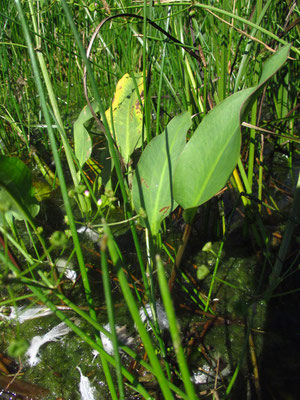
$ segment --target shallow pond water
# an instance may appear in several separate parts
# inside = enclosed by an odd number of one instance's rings
[[[218,393],[221,399],[225,394],[225,390],[237,365],[240,365],[238,378],[231,395],[231,399],[246,398],[249,387],[254,385],[253,376],[253,365],[246,350],[248,346],[247,330],[251,328],[251,335],[258,364],[268,367],[264,370],[260,370],[261,375],[269,380],[273,374],[279,374],[277,366],[269,362],[280,354],[274,351],[269,361],[270,351],[275,344],[281,350],[285,344],[290,352],[296,333],[290,334],[286,343],[278,326],[279,313],[285,312],[284,317],[290,325],[297,324],[297,319],[292,317],[288,310],[288,302],[282,310],[278,301],[270,315],[270,306],[258,296],[258,285],[261,266],[245,244],[238,246],[230,246],[229,240],[223,251],[212,295],[213,300],[213,312],[209,310],[207,315],[203,314],[200,309],[183,290],[179,285],[174,287],[173,297],[185,347],[190,370],[199,393],[208,398],[217,381],[219,389]],[[95,390],[95,399],[106,399],[110,398],[99,358],[94,355],[90,347],[72,332],[57,341],[44,344],[38,353],[41,359],[37,365],[29,367],[27,357],[22,357],[23,367],[21,373],[22,380],[48,390],[49,394],[42,397],[46,400],[62,399],[75,400],[80,399],[79,387],[80,375],[77,366],[81,368],[83,374],[88,377]],[[190,281],[183,286],[187,292],[197,289],[198,293],[208,293],[220,243],[216,242],[212,246],[212,252],[201,252],[191,253],[182,266],[182,271],[187,271],[195,277],[196,286]],[[5,338],[1,345],[1,353],[6,353],[8,345],[14,338],[22,338],[30,342],[33,336],[41,336],[61,322],[55,316],[51,315],[23,322],[18,326],[11,322],[2,321],[2,332]],[[104,308],[97,312],[100,324],[106,325],[107,319],[103,297],[101,276],[98,270],[98,261],[97,248],[90,241],[83,246],[90,255],[89,269],[96,306]],[[113,285],[113,295],[116,305],[116,320],[118,325],[127,327],[128,335],[133,336],[136,345],[139,341],[128,311],[119,293],[118,283]],[[70,282],[65,288],[69,298],[76,300],[77,305],[85,305],[85,300],[80,285],[75,286]],[[197,270],[193,265],[206,265],[211,273],[203,280],[197,282]],[[78,320],[78,326],[93,338],[94,333],[86,322]],[[153,384],[153,376],[149,375],[144,383],[144,374],[139,377],[145,385]],[[16,284],[14,293],[24,294],[24,288]],[[122,354],[123,364],[129,366],[129,359]],[[165,336],[166,345],[171,345],[168,335]],[[159,392],[153,391],[154,398],[160,398]],[[294,367],[299,361],[291,357]],[[127,394],[129,400],[131,394],[130,389]],[[216,382],[216,369],[219,373]],[[67,312],[68,316],[72,316],[72,312]],[[126,241],[126,235],[121,241]],[[130,257],[130,247],[127,255]]]
[[[253,254],[242,228],[241,217],[235,220],[223,250],[214,285],[212,309],[206,315],[198,303],[208,294],[220,242],[213,242],[212,252],[198,251],[204,245],[203,238],[214,241],[219,235],[220,227],[215,222],[215,212],[218,207],[217,200],[213,199],[211,203],[206,205],[195,227],[194,235],[190,240],[182,266],[182,271],[194,279],[182,279],[183,284],[175,286],[172,294],[190,369],[198,392],[208,399],[216,381],[219,387],[218,394],[222,398],[236,368],[239,364],[239,374],[229,398],[234,399],[247,398],[255,385],[253,374],[254,365],[248,352],[248,330],[250,330],[261,379],[262,396],[267,400],[277,392],[281,394],[279,399],[294,399],[299,385],[294,373],[300,365],[297,355],[299,348],[298,340],[299,328],[297,313],[300,304],[296,296],[272,299],[268,304],[260,297],[268,272],[268,267],[261,281],[262,264],[260,254]],[[79,386],[80,376],[78,366],[96,389],[95,399],[110,399],[99,357],[95,358],[90,347],[72,332],[57,341],[44,344],[39,351],[41,362],[31,368],[26,357],[22,358],[21,380],[48,390],[49,394],[42,398],[51,400],[59,398],[74,400],[80,399]],[[96,307],[103,308],[97,312],[100,324],[107,324],[100,268],[99,243],[93,243],[88,231],[79,223],[81,245],[85,255]],[[54,315],[27,321],[19,325],[2,320],[3,339],[0,350],[4,355],[11,340],[20,337],[30,342],[33,336],[44,334],[61,322]],[[112,291],[116,307],[117,325],[126,325],[128,333],[139,343],[130,315],[121,295],[118,282],[112,279]],[[119,231],[113,230],[130,271],[140,280],[135,266],[136,258],[131,239],[126,235],[127,225]],[[54,218],[60,206],[54,198],[43,202],[44,209],[40,213],[41,222],[45,219],[47,227],[45,231],[48,235],[63,222],[63,213]],[[67,296],[79,306],[86,306],[86,301],[80,284],[74,284],[66,281],[64,290]],[[150,386],[154,398],[160,399],[160,393],[153,383],[153,375],[138,371],[137,376],[145,386]],[[178,248],[181,235],[179,222],[166,241]],[[283,233],[286,220],[282,217],[274,221],[265,221],[265,226],[271,230],[276,225],[278,231]],[[205,264],[210,274],[203,280],[197,281],[197,267]],[[298,288],[300,283],[296,279],[284,283],[280,290],[287,291]],[[14,282],[13,287],[14,295],[23,295],[29,292],[22,286]],[[68,259],[72,247],[65,249],[63,253],[53,253],[55,259]],[[94,333],[85,321],[78,321],[79,327],[92,337]],[[166,257],[166,274],[170,276],[171,266]],[[167,346],[172,346],[168,334],[163,337]],[[123,365],[129,366],[129,359],[122,354]],[[116,207],[116,221],[124,219]],[[71,269],[79,275],[78,267],[75,261]],[[128,388],[127,397],[138,398]],[[8,293],[4,287],[0,297],[7,297]],[[174,355],[170,355],[170,364],[174,363]],[[271,248],[270,258],[278,251],[275,247],[273,255]],[[24,241],[31,248],[25,234]],[[191,299],[195,294],[196,302]],[[271,381],[276,375],[276,382]],[[216,369],[219,376],[216,380]],[[68,316],[76,316],[68,312]]]

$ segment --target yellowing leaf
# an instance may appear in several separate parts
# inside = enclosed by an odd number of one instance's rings
[[[112,113],[110,108],[105,112],[111,130],[114,131],[116,143],[123,158],[125,163],[128,164],[131,155],[136,148],[140,147],[142,143],[141,139],[142,135],[143,117],[142,109],[136,89],[137,86],[140,97],[143,103],[143,77],[141,73],[135,75],[136,87],[133,79],[129,74],[125,74],[118,82],[112,104]],[[111,113],[113,117],[113,130],[112,128]]]

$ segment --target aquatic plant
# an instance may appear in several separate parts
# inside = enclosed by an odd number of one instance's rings
[[[0,195],[1,266],[2,306],[9,305],[10,315],[1,314],[3,321],[11,324],[16,336],[10,349],[11,357],[28,355],[33,369],[39,353],[43,362],[43,343],[59,338],[63,333],[49,332],[27,349],[20,333],[30,316],[16,306],[25,304],[40,319],[51,313],[64,322],[65,334],[71,329],[82,343],[99,356],[108,392],[112,399],[126,399],[134,392],[147,399],[156,397],[198,399],[197,380],[203,382],[205,372],[214,379],[215,385],[207,386],[207,396],[231,396],[249,344],[253,371],[258,371],[251,342],[256,308],[262,312],[261,300],[268,301],[279,284],[295,270],[299,254],[295,255],[289,271],[283,273],[283,263],[295,229],[299,206],[299,179],[290,172],[296,191],[290,217],[276,261],[270,245],[270,236],[263,219],[268,214],[282,215],[278,202],[278,181],[275,192],[267,186],[272,162],[264,162],[266,144],[286,152],[290,168],[294,165],[296,137],[295,133],[297,97],[291,86],[295,79],[295,58],[299,57],[299,39],[295,34],[297,5],[286,12],[279,2],[276,17],[270,0],[249,6],[242,2],[223,2],[221,7],[191,2],[160,2],[137,4],[125,1],[98,4],[93,2],[23,2],[6,3],[1,15],[8,31],[2,30],[1,52],[3,86],[1,90]],[[243,225],[263,261],[259,279],[253,271],[254,288],[242,287],[222,272],[222,255],[237,211],[244,217]],[[199,267],[183,267],[183,257],[193,225],[201,211],[209,208],[217,197],[217,237],[221,242],[218,249],[202,245],[211,239],[205,224],[205,234],[197,239],[208,261],[201,261],[205,275],[198,273]],[[240,352],[233,365],[221,365],[225,356],[207,352],[202,344],[209,328],[219,324],[238,324],[241,319],[247,321]],[[127,323],[138,332],[132,337],[120,337],[118,301],[125,303]],[[197,335],[197,325],[179,324],[180,306],[203,319],[204,329]],[[219,284],[232,289],[236,294],[222,316],[218,302]],[[78,366],[82,397],[91,398],[101,386],[93,382],[93,391]],[[182,243],[166,239],[169,231],[175,232],[184,228]],[[47,181],[47,197],[37,195],[38,179]],[[71,380],[79,378],[75,364],[68,371]],[[255,374],[254,391],[260,393],[259,379]],[[221,194],[226,190],[232,194],[233,202]],[[37,301],[44,305],[41,311],[32,303]],[[125,250],[120,234],[126,232]],[[90,45],[83,44],[83,38],[91,37]],[[195,343],[196,361],[191,355]],[[158,383],[153,389],[148,383]],[[50,216],[51,200],[54,210]]]

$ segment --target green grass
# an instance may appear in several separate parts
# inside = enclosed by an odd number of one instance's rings
[[[294,23],[300,14],[297,5],[290,11],[287,3],[258,0],[250,4],[242,0],[198,3],[183,1],[149,3],[122,1],[102,2],[82,1],[5,1],[0,11],[0,65],[0,141],[1,155],[19,158],[30,168],[36,184],[43,182],[64,219],[59,227],[46,218],[50,198],[41,198],[41,213],[33,219],[27,212],[25,203],[17,203],[21,218],[9,217],[11,208],[19,200],[17,195],[6,203],[1,196],[0,234],[3,240],[1,253],[1,305],[20,305],[38,301],[46,305],[73,330],[80,339],[99,352],[110,398],[123,399],[135,392],[144,398],[199,398],[199,388],[192,384],[189,374],[197,368],[191,359],[189,345],[183,332],[191,339],[184,317],[179,327],[180,306],[193,307],[202,314],[196,322],[207,322],[211,316],[220,317],[220,308],[214,304],[220,285],[237,288],[222,272],[222,258],[234,226],[237,211],[242,215],[239,224],[263,268],[254,278],[258,288],[251,292],[252,304],[280,295],[281,286],[296,269],[299,252],[290,253],[299,214],[299,179],[296,168],[299,158],[297,129],[299,113],[297,107],[299,48],[299,26]],[[153,232],[142,211],[133,209],[132,175],[147,144],[164,130],[172,118],[188,110],[193,117],[188,139],[209,111],[233,93],[258,85],[263,63],[279,46],[291,43],[290,58],[269,82],[243,119],[247,126],[242,128],[241,158],[226,187],[226,191],[192,212],[183,236],[178,226],[178,209],[164,221],[159,233]],[[143,74],[144,93],[138,95],[143,121],[142,146],[133,153],[131,163],[125,166],[115,142],[114,129],[107,121],[105,111],[110,108],[118,81],[127,73],[132,76],[138,72]],[[80,167],[74,145],[73,124],[86,103],[83,81],[85,70],[87,75],[87,96],[96,101],[103,126],[90,119],[84,126],[91,138],[91,158],[101,166],[93,174],[88,163]],[[205,243],[212,240],[220,241],[218,252],[206,253],[214,259],[208,284],[197,282],[189,255],[183,252],[189,240],[191,225],[195,224],[192,242],[206,219],[208,225],[214,220],[214,235],[205,229],[196,238],[199,253]],[[207,397],[238,396],[238,376],[249,351],[249,335],[254,324],[249,305],[244,317],[247,322],[238,362],[232,366],[231,375],[208,390]],[[118,343],[115,326],[118,322],[117,302],[123,302],[132,326],[136,325],[139,348],[131,349]],[[69,283],[56,271],[55,261],[64,254],[76,261],[80,275],[75,288],[81,295],[74,299]],[[81,240],[77,231],[77,222],[90,226],[97,225],[101,255],[94,255]],[[170,328],[169,340],[160,329],[156,304],[162,298]],[[148,332],[139,315],[139,308],[150,302],[153,318],[153,333]],[[105,332],[112,340],[116,355],[110,356],[104,351],[98,331]],[[126,252],[115,230],[115,222],[127,227],[126,246],[132,250]],[[153,391],[139,381],[145,370],[155,377],[157,385]],[[88,60],[86,50],[95,28],[108,17],[94,41]],[[283,179],[274,166],[279,159],[289,169]],[[275,249],[271,245],[273,232],[284,236],[280,247]],[[79,323],[56,307],[62,304],[71,308]],[[103,285],[95,285],[91,264],[102,273],[97,276]],[[6,171],[0,171],[1,187],[9,191],[4,178]],[[22,341],[19,325],[13,331],[14,339]],[[53,240],[54,230],[65,231],[58,241]],[[281,220],[270,228],[266,222],[269,217]],[[106,305],[105,317],[96,311],[100,304]],[[103,328],[105,318],[110,324],[111,334]],[[284,272],[284,259],[293,267]],[[126,359],[116,351],[119,347],[126,352]],[[30,298],[21,290],[19,286],[28,288]],[[206,216],[211,206],[213,217]],[[289,204],[290,213],[281,204]],[[143,226],[138,215],[146,221]]]

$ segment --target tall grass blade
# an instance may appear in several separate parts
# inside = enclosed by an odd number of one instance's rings
[[[170,332],[176,355],[184,386],[189,399],[193,400],[197,399],[192,381],[189,372],[187,363],[181,342],[179,328],[170,292],[168,287],[168,283],[165,274],[164,268],[161,260],[159,256],[156,257],[158,276],[160,290],[163,301],[168,319],[170,328]]]
[[[126,302],[132,317],[132,318],[136,325],[141,338],[157,379],[165,399],[170,400],[174,398],[167,383],[167,380],[162,370],[161,365],[155,351],[148,333],[141,319],[139,314],[139,310],[136,304],[128,283],[124,272],[122,268],[121,260],[120,259],[111,233],[109,227],[105,224],[104,231],[107,236],[107,246],[114,266],[115,266],[120,285]]]

